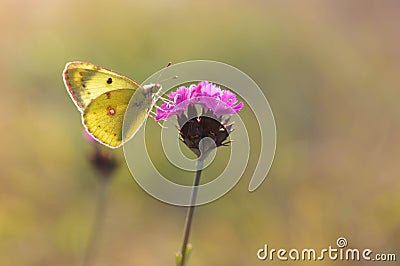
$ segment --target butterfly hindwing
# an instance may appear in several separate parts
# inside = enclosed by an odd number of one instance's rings
[[[138,89],[143,89],[142,86],[133,80],[121,74],[95,65],[90,63],[80,62],[71,62],[66,65],[63,74],[64,82],[73,101],[81,112],[89,105],[91,101],[106,92],[118,89],[130,89],[134,91]]]
[[[89,133],[103,144],[112,148],[117,148],[123,144],[122,128],[124,116],[128,105],[134,91],[130,89],[121,89],[107,92],[102,94],[90,102],[84,110],[82,117],[83,123]]]

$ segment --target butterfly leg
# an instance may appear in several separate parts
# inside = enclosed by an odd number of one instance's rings
[[[149,116],[154,119],[156,114],[155,112],[150,110],[149,112]],[[157,121],[157,123],[161,128],[165,129],[168,128],[162,125],[160,121]]]

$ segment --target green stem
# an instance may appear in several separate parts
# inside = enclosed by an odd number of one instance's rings
[[[96,207],[93,225],[90,237],[87,244],[86,248],[84,252],[81,265],[84,266],[90,266],[92,263],[95,256],[97,246],[100,235],[101,230],[103,226],[105,211],[106,194],[109,181],[109,178],[102,176],[98,179],[100,180],[100,184],[97,198]]]
[[[186,219],[186,223],[184,237],[181,251],[182,259],[180,265],[180,266],[184,266],[185,264],[187,250],[187,246],[188,246],[191,229],[195,207],[196,200],[197,196],[198,188],[200,182],[200,178],[203,166],[203,162],[204,161],[200,160],[197,163],[197,169],[194,182],[193,189],[191,197],[191,203],[188,210]]]

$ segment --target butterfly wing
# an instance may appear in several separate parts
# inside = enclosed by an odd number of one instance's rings
[[[117,90],[109,91],[100,95],[89,103],[83,112],[82,119],[84,125],[89,133],[100,142],[109,147],[116,148],[123,144],[122,127],[125,113],[130,100],[134,92],[132,89],[121,89]]]
[[[123,75],[108,69],[103,68],[90,63],[80,62],[71,62],[66,65],[63,75],[65,85],[76,106],[82,114],[82,121],[87,131],[97,140],[103,144],[111,148],[117,148],[134,135],[146,118],[153,105],[153,94],[157,92],[160,88],[158,84],[153,84],[143,87],[133,80]],[[128,111],[129,115],[124,124],[124,117],[129,103],[132,98],[132,103]]]
[[[64,83],[69,93],[75,104],[81,112],[89,105],[91,101],[104,93],[114,90],[121,89],[131,89],[133,92],[139,88],[143,90],[142,86],[133,80],[123,75],[111,70],[103,68],[93,64],[84,62],[71,62],[66,64],[63,74]]]
[[[102,94],[90,102],[84,110],[82,116],[82,121],[87,131],[96,139],[103,144],[111,148],[118,148],[135,134],[147,117],[149,111],[152,107],[154,103],[151,93],[138,90],[134,93],[132,89],[120,89],[107,92]]]
[[[155,103],[155,99],[153,97],[154,93],[160,90],[162,88],[156,84],[144,85],[145,90],[137,90],[132,97],[127,108],[124,120],[123,129],[123,134],[124,142],[128,140],[134,135],[135,135],[138,130],[147,118],[149,112],[153,107]]]

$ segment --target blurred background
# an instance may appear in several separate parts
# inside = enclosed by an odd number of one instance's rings
[[[255,253],[267,243],[271,248],[299,249],[336,247],[336,238],[345,236],[352,248],[370,248],[376,253],[395,253],[400,261],[400,165],[400,110],[398,106],[400,75],[400,1],[166,1],[102,1],[0,0],[0,78],[1,82],[0,223],[0,265],[8,266],[37,265],[78,265],[90,235],[99,181],[88,160],[95,148],[82,137],[81,117],[64,88],[61,73],[67,61],[82,60],[110,68],[141,81],[170,62],[203,59],[221,61],[239,68],[253,78],[263,90],[275,115],[278,139],[275,159],[267,179],[253,194],[246,191],[258,157],[259,133],[254,126],[251,160],[245,175],[234,189],[217,201],[196,209],[191,240],[194,247],[188,265],[271,265],[306,264],[301,262],[259,261]],[[167,205],[152,198],[137,185],[131,176],[120,149],[112,152],[120,163],[108,187],[103,229],[97,241],[97,253],[92,265],[174,265],[174,254],[180,249],[186,209]],[[370,265],[379,263],[331,261],[326,259],[317,265]],[[247,106],[243,111],[244,119],[251,123],[252,113]]]

